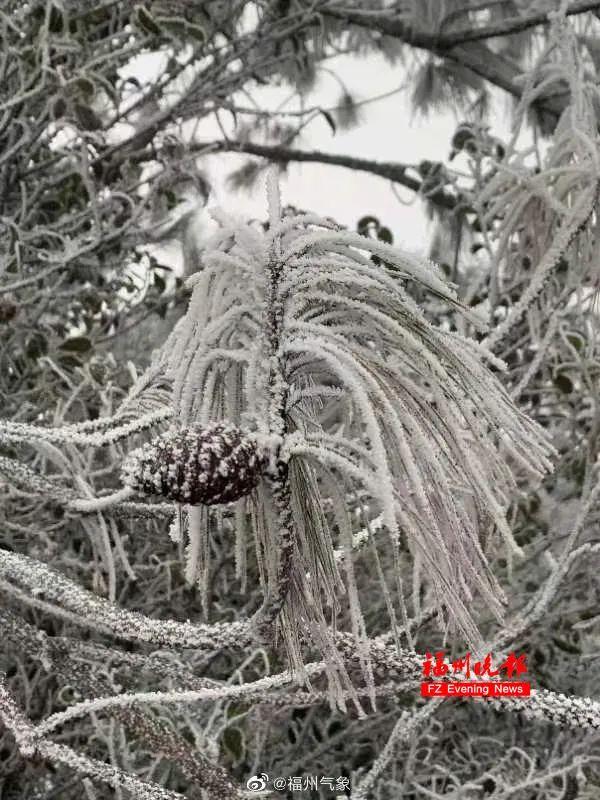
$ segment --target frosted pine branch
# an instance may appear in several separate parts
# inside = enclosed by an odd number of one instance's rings
[[[404,535],[426,564],[437,601],[471,642],[479,638],[465,601],[476,592],[500,619],[503,597],[478,540],[480,527],[493,523],[510,554],[517,550],[504,514],[519,472],[536,481],[550,469],[552,450],[543,431],[519,412],[485,363],[501,366],[491,354],[471,340],[433,327],[403,287],[403,281],[412,281],[479,326],[482,321],[460,303],[433,264],[378,241],[334,228],[330,221],[302,215],[273,220],[281,201],[270,179],[270,229],[264,233],[218,212],[215,216],[221,227],[204,252],[205,270],[193,276],[191,305],[164,354],[173,386],[173,402],[180,425],[207,425],[223,420],[261,434],[283,436],[279,457],[290,468],[303,462],[303,490],[292,476],[290,505],[297,533],[295,546],[285,545],[292,575],[285,582],[293,588],[282,610],[289,620],[303,618],[322,629],[326,612],[318,595],[314,607],[306,601],[306,576],[331,591],[342,579],[332,552],[340,545],[319,509],[328,497],[314,489],[325,470],[331,470],[342,484],[367,489],[394,551]],[[275,556],[289,536],[270,524],[253,532],[265,560],[266,592],[277,597]],[[237,388],[222,407],[212,404],[210,389],[224,368]],[[335,435],[322,426],[317,408],[337,402],[347,410]],[[359,606],[353,601],[351,608],[356,630],[361,626]],[[309,516],[319,519],[319,543]],[[383,263],[376,267],[368,255],[376,255]]]
[[[517,711],[530,719],[549,722],[560,728],[570,728],[574,730],[600,730],[600,701],[587,697],[577,697],[549,691],[532,689],[530,697],[513,703],[504,698],[492,698],[493,707],[506,711]]]
[[[36,743],[36,754],[46,760],[51,764],[56,763],[61,764],[73,770],[81,776],[86,776],[106,784],[115,789],[123,789],[129,793],[131,797],[137,800],[186,800],[186,796],[178,792],[166,789],[156,784],[147,783],[132,776],[126,772],[111,765],[88,757],[73,750],[65,745],[46,740],[42,740]]]
[[[83,589],[54,570],[29,557],[0,550],[0,587],[11,596],[21,598],[28,605],[49,611],[80,626],[92,628],[128,641],[137,641],[177,647],[193,647],[213,651],[217,649],[232,647],[237,648],[243,647],[252,641],[249,626],[243,622],[200,625],[148,618],[139,613],[124,610]]]
[[[40,723],[36,729],[36,735],[44,736],[65,724],[87,714],[91,714],[118,707],[141,704],[154,704],[181,705],[203,701],[216,701],[232,698],[249,701],[259,699],[264,692],[292,684],[297,684],[305,678],[290,671],[266,677],[253,682],[241,685],[210,687],[200,689],[166,692],[149,692],[115,695],[111,697],[99,698],[75,704],[63,712],[59,712]],[[320,662],[305,665],[304,669],[307,677],[320,674],[325,670],[325,664]]]

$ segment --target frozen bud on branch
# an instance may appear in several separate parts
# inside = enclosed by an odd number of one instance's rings
[[[205,428],[195,426],[168,431],[132,453],[123,465],[122,478],[124,483],[134,489],[149,494],[157,494],[180,503],[192,505],[210,505],[234,501],[249,494],[257,485],[268,462],[268,454],[251,435],[231,424],[217,423]]]

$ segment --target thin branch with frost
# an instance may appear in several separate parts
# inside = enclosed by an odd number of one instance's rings
[[[51,763],[62,764],[76,771],[79,775],[88,776],[116,788],[123,788],[140,800],[185,800],[185,796],[177,792],[164,789],[156,784],[150,784],[133,777],[120,769],[78,753],[64,745],[39,737],[34,726],[30,723],[19,709],[6,688],[3,674],[0,686],[0,719],[4,725],[13,735],[20,753],[25,758],[41,757]]]
[[[539,264],[529,284],[516,304],[511,309],[505,320],[494,329],[483,342],[485,347],[492,349],[500,343],[507,335],[540,293],[548,279],[551,272],[571,245],[579,233],[584,230],[595,211],[600,195],[600,179],[596,178],[586,191],[579,197],[566,220]]]
[[[76,497],[73,490],[66,487],[62,476],[53,476],[49,478],[13,458],[0,457],[0,472],[6,482],[24,494],[44,497],[67,510],[84,514],[93,514],[98,511],[110,509],[114,515],[153,518],[157,515],[172,517],[173,513],[173,505],[126,502],[133,496],[133,491],[128,487],[124,487],[113,493],[96,497]]]
[[[53,428],[38,426],[22,423],[0,420],[0,437],[7,442],[22,443],[38,441],[56,443],[71,443],[85,446],[98,447],[114,443],[169,419],[172,415],[172,409],[163,407],[133,420],[123,421],[118,418],[104,418],[90,422],[76,423],[60,428]]]
[[[90,497],[73,499],[68,502],[67,507],[72,510],[83,513],[93,513],[111,508],[131,499],[134,493],[132,489],[126,486],[111,494],[98,497]]]
[[[137,641],[177,647],[192,647],[207,650],[212,650],[233,647],[237,649],[251,643],[252,637],[248,624],[243,622],[219,623],[212,625],[197,625],[166,620],[153,619],[136,612],[126,611],[83,589],[56,571],[27,556],[0,550],[0,587],[11,596],[21,598],[27,605],[45,610],[80,626],[89,627],[128,641]]]
[[[526,631],[537,623],[547,611],[560,585],[576,557],[591,550],[591,545],[585,542],[580,548],[574,549],[586,520],[590,513],[600,494],[600,460],[599,460],[587,470],[578,511],[560,556],[549,575],[536,595],[512,621],[507,622],[501,631],[494,639],[493,647],[503,647],[510,641],[514,641]]]
[[[225,685],[214,688],[208,687],[196,690],[189,690],[165,692],[148,692],[116,695],[109,697],[87,700],[73,705],[64,711],[52,715],[39,724],[36,729],[36,735],[44,737],[59,727],[82,716],[117,707],[140,704],[177,705],[211,700],[216,701],[229,698],[234,698],[244,701],[259,698],[267,691],[303,681],[304,677],[290,671],[286,671],[278,674],[268,676],[253,682],[240,685]],[[322,673],[325,667],[324,662],[315,662],[304,666],[307,677]]]
[[[0,473],[5,481],[19,490],[34,495],[47,497],[59,501],[67,502],[70,493],[64,485],[60,485],[55,478],[49,478],[27,466],[17,459],[0,456]]]
[[[377,781],[389,763],[394,757],[394,752],[399,743],[415,735],[418,727],[433,714],[440,702],[432,699],[429,703],[415,710],[405,711],[401,714],[392,731],[385,746],[374,762],[370,770],[359,782],[352,792],[352,800],[366,800]]]

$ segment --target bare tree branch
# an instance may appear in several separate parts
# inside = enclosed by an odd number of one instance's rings
[[[195,144],[193,149],[213,153],[219,151],[243,153],[268,159],[277,163],[286,163],[291,161],[320,163],[339,166],[380,176],[420,194],[423,189],[423,182],[408,174],[411,165],[394,162],[383,162],[346,155],[304,150],[286,147],[285,145],[266,145],[237,141],[221,141],[219,142],[203,142]],[[448,210],[454,210],[460,200],[450,192],[440,189],[426,195],[429,201]]]
[[[548,22],[549,12],[539,13],[522,18],[513,18],[479,29],[471,29],[445,35],[428,33],[413,30],[400,18],[378,12],[355,9],[345,9],[328,6],[321,10],[322,14],[365,28],[402,41],[409,45],[463,65],[485,80],[502,89],[518,99],[522,97],[522,88],[517,79],[522,71],[518,64],[491,50],[480,40],[522,31]],[[565,106],[566,95],[538,98],[534,104],[539,110],[557,119]],[[572,15],[600,8],[600,3],[582,0],[572,5],[567,14]]]
[[[443,40],[444,46],[451,47],[455,45],[523,32],[528,29],[550,23],[551,10],[497,21],[484,27],[478,28],[469,27],[455,32],[444,35]],[[600,2],[596,0],[575,0],[565,12],[565,16],[572,16],[600,9]]]

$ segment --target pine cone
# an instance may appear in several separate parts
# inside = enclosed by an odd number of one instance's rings
[[[169,499],[183,504],[196,505],[201,504],[210,505],[234,501],[250,493],[257,485],[267,462],[266,453],[259,448],[255,440],[242,430],[230,424],[217,423],[207,428],[193,427],[168,431],[132,453],[123,465],[122,478],[125,484],[144,493],[159,494]]]

